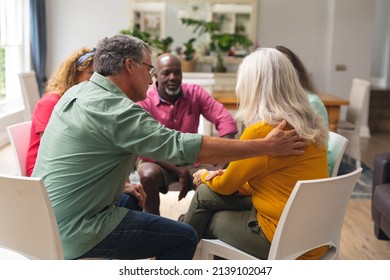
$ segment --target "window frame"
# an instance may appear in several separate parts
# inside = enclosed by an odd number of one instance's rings
[[[10,31],[20,34],[17,40],[10,40],[13,42],[7,42],[7,39],[0,40],[0,48],[3,48],[4,54],[3,60],[0,61],[0,71],[4,71],[2,73],[5,85],[4,84],[5,95],[0,96],[0,115],[15,110],[15,108],[23,106],[23,101],[18,73],[28,71],[31,69],[30,39],[30,25],[29,21],[30,17],[29,12],[29,0],[0,0],[0,9],[0,14],[5,12],[5,2],[10,1],[6,4],[13,3],[18,9],[14,14],[8,10],[6,12],[9,19],[7,23],[3,20],[0,27],[0,32],[5,30],[7,24],[11,26]],[[18,23],[14,25],[11,23],[18,20]]]

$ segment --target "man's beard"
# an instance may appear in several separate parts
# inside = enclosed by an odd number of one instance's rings
[[[166,92],[166,93],[171,96],[175,96],[179,94],[181,89],[180,86],[179,88],[173,91],[174,90],[169,90],[167,87]]]

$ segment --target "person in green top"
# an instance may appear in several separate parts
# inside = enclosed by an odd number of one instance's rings
[[[288,48],[284,46],[276,46],[275,48],[287,56],[292,63],[294,67],[297,72],[301,85],[306,91],[308,93],[308,97],[310,105],[316,113],[322,118],[324,126],[328,128],[329,126],[328,118],[328,114],[325,106],[318,94],[316,88],[305,67],[303,63],[300,59],[293,51]],[[333,171],[334,162],[330,156],[331,152],[328,147],[328,142],[326,145],[327,149],[328,167],[328,174],[330,178]]]
[[[142,259],[146,258],[167,259],[192,259],[197,245],[197,234],[191,226],[170,219],[139,211],[146,198],[141,185],[126,184],[138,157],[142,156],[159,160],[167,160],[176,164],[195,163],[222,163],[264,154],[281,155],[293,154],[298,155],[303,154],[308,144],[300,139],[295,130],[285,130],[286,122],[281,122],[270,134],[267,138],[244,141],[203,136],[198,134],[183,133],[164,127],[136,103],[145,99],[148,86],[152,84],[155,72],[151,60],[151,47],[140,39],[123,34],[103,39],[97,45],[94,57],[94,73],[89,81],[78,84],[67,91],[56,105],[41,141],[36,163],[32,176],[43,178],[53,207],[61,236],[65,259],[90,258],[125,259]]]

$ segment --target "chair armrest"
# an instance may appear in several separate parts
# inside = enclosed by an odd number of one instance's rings
[[[374,159],[373,178],[373,193],[376,186],[388,183],[390,183],[390,153],[379,153],[381,154],[376,154]]]

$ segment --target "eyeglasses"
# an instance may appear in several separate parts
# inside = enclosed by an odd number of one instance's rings
[[[143,62],[142,64],[147,66],[151,69],[149,69],[149,74],[152,79],[155,75],[157,71],[155,67],[154,66]]]

